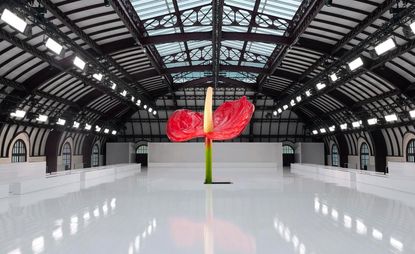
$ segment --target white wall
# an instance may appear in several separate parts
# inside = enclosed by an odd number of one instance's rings
[[[324,143],[297,143],[296,150],[296,162],[302,163],[306,163],[324,165],[325,163]]]
[[[282,143],[228,143],[218,142],[213,144],[213,163],[273,163],[282,166]],[[205,159],[205,149],[203,143],[148,143],[149,152],[148,159],[149,163],[204,163]]]
[[[106,146],[106,165],[110,165],[128,163],[135,163],[135,147],[134,143],[107,143]]]

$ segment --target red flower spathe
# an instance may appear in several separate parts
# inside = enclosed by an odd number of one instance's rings
[[[193,138],[202,137],[207,137],[213,140],[225,140],[234,138],[240,135],[250,121],[255,109],[253,105],[245,96],[238,100],[223,103],[213,114],[213,131],[205,134],[203,128],[203,114],[184,109],[175,111],[170,117],[167,124],[167,134],[170,140],[176,142],[181,142],[189,140]]]

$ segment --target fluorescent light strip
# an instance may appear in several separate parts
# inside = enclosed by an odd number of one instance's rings
[[[24,118],[26,114],[26,111],[20,110],[16,110],[16,111],[11,113],[10,116],[18,118]]]
[[[36,119],[36,121],[42,122],[46,122],[48,118],[48,116],[44,115],[39,115]]]
[[[22,33],[24,33],[27,27],[27,23],[22,19],[8,9],[4,9],[4,10],[1,16],[1,20],[2,20],[15,29]]]
[[[411,25],[410,23],[410,27],[413,33],[415,34],[415,23],[414,21]]]
[[[390,38],[376,46],[375,49],[376,54],[380,56],[381,55],[395,48],[397,46],[392,38]]]
[[[389,115],[385,115],[385,117],[384,117],[387,122],[390,122],[397,121],[397,115],[395,114],[391,114]]]
[[[63,46],[61,45],[57,42],[51,38],[48,38],[45,44],[46,47],[53,52],[58,55],[62,54]]]

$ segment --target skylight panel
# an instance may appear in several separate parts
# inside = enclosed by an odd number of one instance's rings
[[[225,4],[226,4],[240,8],[250,10],[252,11],[254,9],[255,1],[249,0],[225,0]]]
[[[265,14],[287,19],[292,20],[293,17],[297,11],[302,2],[302,0],[261,0],[259,11]]]
[[[211,4],[211,1],[207,0],[180,0],[182,1],[177,1],[178,7],[179,5],[179,10],[181,11],[204,5]]]
[[[247,45],[247,51],[249,51],[258,54],[269,56],[271,55],[275,48],[275,46],[276,45],[272,44],[257,42],[249,42]]]
[[[181,43],[174,42],[172,43],[167,43],[155,45],[160,55],[163,56],[169,55],[185,51],[184,45],[181,41]]]
[[[157,0],[130,0],[132,4],[139,16],[141,20],[144,20],[152,18],[174,12],[174,6],[172,0],[167,0],[163,1]]]

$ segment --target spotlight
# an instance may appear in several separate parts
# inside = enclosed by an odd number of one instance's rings
[[[291,107],[292,106],[295,106],[296,104],[293,98],[290,102]]]
[[[277,116],[278,112],[277,114],[277,111],[273,111],[273,115],[276,116]]]
[[[37,116],[36,121],[42,122],[46,122],[48,120],[48,116],[46,115],[38,115],[38,118]]]
[[[310,97],[311,95],[311,91],[309,90],[308,89],[305,93],[307,97]]]
[[[135,97],[133,96],[131,96],[131,101],[134,102],[135,102]]]
[[[112,135],[116,135],[117,133],[117,131],[113,130],[112,133]]]
[[[50,50],[56,54],[62,57],[64,56],[64,53],[63,46],[61,45],[56,41],[51,38],[48,38],[45,43],[45,46]]]
[[[347,128],[347,123],[343,123],[345,124],[341,124],[340,127],[341,130],[346,130]]]
[[[110,7],[110,0],[104,0],[104,4],[106,7]]]
[[[73,61],[73,64],[77,67],[82,70],[84,70],[86,65],[86,62],[82,60],[82,59],[77,56],[76,56]]]
[[[78,129],[80,125],[80,123],[76,121],[74,121],[73,125],[73,129],[74,128]]]
[[[332,132],[336,131],[335,130],[335,126],[334,125],[330,127],[329,126],[329,131]]]
[[[153,115],[156,115],[157,113],[157,111],[155,109],[153,112]]]
[[[283,110],[287,110],[288,109],[288,105],[283,105]]]
[[[397,121],[397,115],[395,114],[391,114],[389,115],[385,115],[384,117],[387,122],[390,122]]]
[[[377,118],[370,118],[372,119],[368,119],[367,122],[369,125],[373,125],[377,124],[378,120]]]
[[[97,74],[93,74],[93,78],[94,78],[99,81],[101,81],[103,77],[104,76],[100,73],[95,73]]]
[[[409,114],[411,118],[415,118],[415,110],[411,110],[410,112],[409,110]]]
[[[140,106],[141,104],[141,100],[139,98],[136,103],[137,106]]]
[[[115,90],[117,86],[112,80],[111,82],[112,86],[110,87],[114,90]]]
[[[316,134],[317,136],[318,132],[317,130],[313,130],[312,132],[315,136]]]
[[[385,53],[386,52],[391,50],[395,48],[397,46],[392,38],[389,38],[375,47],[375,51],[378,56],[379,56]]]
[[[87,130],[91,130],[92,126],[89,124],[85,124],[85,125],[84,129]]]
[[[301,102],[302,98],[301,96],[297,96],[296,99],[297,102]]]
[[[21,110],[17,110],[14,112],[10,113],[11,118],[12,117],[19,118],[24,118],[26,114],[26,111]]]
[[[148,109],[146,108],[149,106],[145,105],[143,107],[144,109]]]
[[[359,57],[354,60],[348,63],[348,64],[350,71],[353,71],[362,66],[363,66],[363,62],[361,58]]]
[[[123,92],[119,93],[124,97],[126,97],[127,93],[124,89]]]
[[[12,27],[18,31],[22,33],[26,33],[28,28],[29,28],[27,23],[26,22],[26,21],[19,17],[15,14],[6,8],[3,12],[1,16],[1,20],[5,22]]]
[[[150,113],[154,110],[150,107],[148,110],[149,113],[150,111]]]
[[[95,131],[98,132],[102,131],[101,130],[101,126],[100,128],[97,124],[95,127]]]
[[[330,75],[330,79],[332,82],[336,82],[338,79],[337,75],[335,74],[337,73],[333,73]]]
[[[323,83],[318,83],[316,86],[317,89],[320,90],[325,88],[327,86]]]
[[[352,122],[353,129],[354,128],[359,128],[361,125],[361,121],[354,121],[356,122]]]
[[[325,132],[326,134],[326,129],[322,128],[320,129],[320,133],[324,134]]]
[[[55,123],[62,126],[64,126],[66,122],[66,120],[64,119],[58,118],[57,122]]]
[[[280,115],[282,113],[282,109],[280,108],[278,108],[277,111]]]
[[[104,133],[107,134],[109,133],[109,129],[104,129]]]

